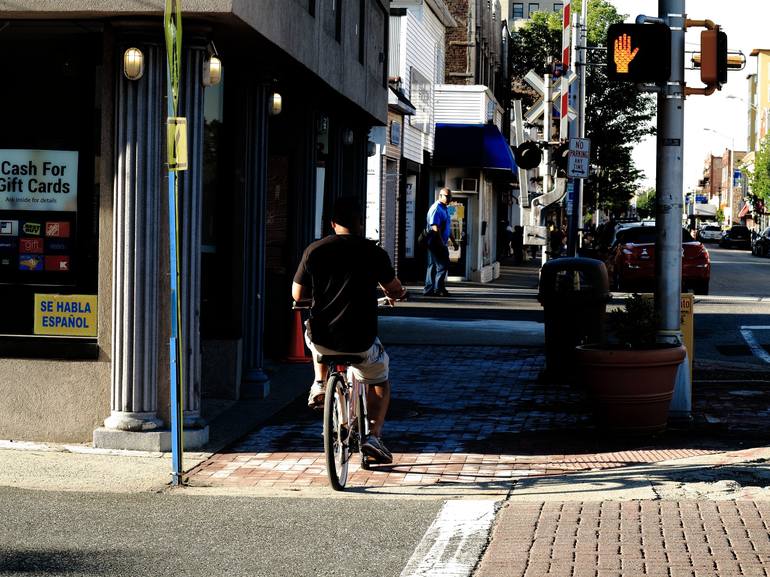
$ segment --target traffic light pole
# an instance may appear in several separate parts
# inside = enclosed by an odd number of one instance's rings
[[[661,343],[682,344],[680,316],[683,186],[683,142],[685,86],[684,81],[685,17],[685,0],[659,0],[659,17],[671,28],[671,75],[658,94],[657,176],[656,181],[656,282],[655,305],[657,316],[657,331],[656,340]]]

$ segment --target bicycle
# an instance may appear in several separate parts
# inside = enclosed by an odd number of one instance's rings
[[[323,418],[323,438],[327,475],[333,489],[339,491],[344,489],[348,480],[349,466],[352,455],[358,451],[360,455],[362,469],[369,470],[373,462],[362,450],[362,444],[370,433],[369,420],[367,410],[367,387],[362,385],[351,372],[351,365],[361,362],[362,356],[355,354],[343,355],[319,355],[317,360],[328,367],[325,391]],[[304,301],[294,302],[293,309],[309,309],[309,304]],[[392,301],[386,297],[378,299],[378,306],[392,306]]]

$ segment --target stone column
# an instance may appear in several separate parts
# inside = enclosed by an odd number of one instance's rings
[[[258,82],[254,87],[249,103],[248,142],[246,176],[245,204],[244,289],[244,332],[243,355],[244,359],[243,388],[245,396],[263,397],[269,395],[269,381],[263,370],[263,352],[265,264],[265,225],[268,149],[268,102],[269,90],[267,85]]]
[[[164,52],[158,44],[139,44],[145,59],[144,75],[137,81],[126,80],[120,63],[116,66],[115,155],[114,197],[113,280],[111,415],[105,421],[105,428],[126,431],[150,431],[162,427],[163,423],[157,416],[158,402],[157,370],[159,343],[158,288],[160,205],[162,182],[162,162],[161,137],[164,75]],[[117,52],[122,55],[125,45]]]
[[[179,114],[187,118],[188,158],[188,169],[177,173],[179,181],[180,215],[179,213],[181,281],[179,288],[182,306],[180,330],[186,354],[183,359],[184,428],[200,428],[206,425],[201,416],[201,361],[200,316],[201,237],[202,221],[201,215],[202,197],[204,118],[204,88],[202,84],[202,74],[203,62],[206,55],[205,43],[201,42],[188,47],[184,56],[185,68],[182,75],[184,84],[181,94]]]

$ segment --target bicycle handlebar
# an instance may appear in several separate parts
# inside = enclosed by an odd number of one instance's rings
[[[292,310],[305,310],[310,308],[312,302],[311,299],[302,299],[301,301],[292,301]],[[400,299],[394,299],[384,296],[377,299],[378,307],[391,307],[395,306],[396,300],[404,300],[405,297]]]

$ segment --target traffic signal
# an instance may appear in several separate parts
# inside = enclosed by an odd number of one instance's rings
[[[667,25],[659,23],[646,23],[644,24],[613,24],[608,29],[608,40],[607,76],[609,80],[642,83],[664,83],[669,79],[671,72],[671,31]]]
[[[717,29],[701,31],[701,38],[700,73],[701,81],[708,86],[715,86],[719,87],[727,81],[728,58],[727,35],[718,28]]]
[[[569,154],[569,141],[564,141],[555,146],[552,152],[551,159],[556,168],[557,176],[566,176],[568,170]]]

